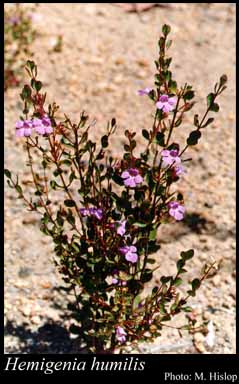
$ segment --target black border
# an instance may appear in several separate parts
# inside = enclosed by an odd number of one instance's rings
[[[44,374],[43,371],[24,371],[16,370],[6,371],[5,369],[9,358],[19,358],[18,362],[41,361],[45,358],[45,362],[50,361],[73,361],[77,358],[79,362],[86,361],[86,370],[82,371],[54,371],[53,376],[72,376],[109,377],[117,376],[121,378],[124,376],[142,378],[148,377],[150,373],[154,374],[158,383],[169,382],[188,382],[186,381],[196,382],[193,372],[205,373],[203,382],[211,382],[209,372],[215,372],[219,375],[228,374],[236,374],[239,381],[239,374],[237,354],[217,355],[213,354],[175,355],[172,354],[168,355],[141,355],[137,354],[131,355],[95,355],[51,354],[46,355],[42,354],[5,354],[2,351],[1,367],[2,377],[17,376],[21,377],[38,375],[41,377],[52,377],[52,374]],[[144,370],[100,371],[90,370],[91,365],[94,357],[99,361],[103,362],[110,361],[124,361],[133,357],[134,361],[141,362],[145,361],[145,366]],[[175,375],[186,374],[192,374],[191,380],[183,380],[183,378],[175,380],[171,379],[165,380],[164,372],[171,372]],[[1,156],[3,156],[3,165],[4,163],[4,135],[3,135]],[[224,382],[220,375],[215,382]],[[2,36],[4,36],[4,24],[2,21]],[[2,282],[4,267],[2,257]],[[238,354],[238,333],[236,340],[237,348]],[[232,3],[236,5],[236,11],[238,11],[238,7],[237,3]],[[4,81],[2,81],[2,90],[4,90]],[[4,203],[4,191],[1,202]],[[3,127],[4,113],[1,120]],[[238,77],[236,73],[237,87],[238,85]],[[236,158],[238,165],[238,152]],[[236,286],[238,289],[238,281],[236,281]],[[238,105],[236,109],[238,115]],[[237,307],[238,305],[238,296],[237,298]],[[236,140],[238,136],[236,132]],[[4,98],[4,91],[3,92],[3,100]],[[2,320],[4,325],[3,315]],[[4,351],[4,346],[1,350]]]

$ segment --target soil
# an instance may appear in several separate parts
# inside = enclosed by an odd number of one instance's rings
[[[113,4],[81,4],[39,3],[34,20],[39,35],[32,46],[39,73],[39,78],[43,81],[49,102],[56,101],[62,111],[77,121],[82,110],[86,110],[97,123],[94,135],[97,140],[103,133],[108,120],[115,116],[118,124],[118,133],[112,140],[112,153],[120,155],[124,137],[124,130],[129,128],[137,132],[139,147],[145,143],[140,131],[152,124],[152,106],[148,99],[137,95],[137,89],[153,86],[154,61],[157,57],[157,42],[163,23],[171,24],[173,44],[171,48],[173,74],[179,84],[192,84],[196,91],[197,104],[193,111],[201,115],[205,109],[206,95],[212,91],[215,83],[224,72],[228,77],[228,88],[220,97],[220,112],[214,116],[216,121],[205,130],[198,146],[189,150],[188,155],[193,161],[186,163],[187,172],[177,186],[184,196],[187,215],[183,222],[166,225],[157,234],[162,248],[154,255],[161,267],[155,278],[153,286],[161,275],[175,273],[175,263],[181,251],[194,248],[195,256],[190,263],[190,272],[187,278],[198,275],[205,262],[217,261],[220,266],[217,274],[206,281],[189,304],[193,307],[199,322],[205,320],[212,322],[215,334],[213,346],[209,347],[203,334],[188,335],[184,330],[182,338],[176,329],[165,327],[160,338],[152,345],[142,345],[138,353],[181,354],[236,354],[235,343],[235,134],[235,4],[221,3],[173,4],[169,7],[154,7],[144,12],[127,12]],[[53,245],[39,230],[38,216],[24,210],[21,201],[16,198],[14,192],[6,186],[5,193],[5,353],[80,353],[83,347],[68,330],[72,320],[67,316],[67,304],[69,296],[63,289],[64,285],[53,264]],[[19,174],[25,182],[29,177],[22,140],[16,139],[14,125],[21,112],[20,88],[7,90],[5,97],[5,166]],[[178,129],[177,140],[183,142],[192,126],[193,112]],[[52,49],[60,32],[62,36],[62,48],[59,53]],[[182,325],[186,321],[180,317],[172,325]]]

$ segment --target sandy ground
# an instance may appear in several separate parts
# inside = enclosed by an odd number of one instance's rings
[[[208,347],[202,334],[180,336],[175,329],[165,328],[161,338],[153,345],[141,347],[141,353],[174,353],[179,354],[200,353],[235,354],[235,99],[235,4],[173,4],[169,7],[156,7],[141,13],[126,13],[114,4],[42,4],[38,6],[35,22],[39,35],[32,48],[39,71],[50,101],[55,101],[62,106],[61,110],[76,120],[83,109],[97,120],[97,128],[94,133],[95,139],[103,133],[108,120],[115,116],[118,123],[118,133],[112,141],[112,153],[119,154],[124,140],[123,130],[129,128],[137,132],[139,143],[143,144],[141,130],[150,126],[152,109],[149,100],[137,96],[136,91],[140,88],[153,85],[154,60],[157,56],[157,40],[164,22],[171,25],[173,42],[170,53],[173,57],[172,69],[179,84],[186,82],[194,86],[198,103],[194,110],[203,113],[205,106],[205,96],[212,90],[215,83],[224,72],[229,76],[228,89],[220,97],[220,111],[216,116],[216,121],[205,131],[199,145],[187,153],[193,159],[187,166],[187,173],[177,187],[183,192],[188,215],[183,223],[163,227],[157,235],[162,246],[156,257],[158,262],[163,264],[158,274],[175,272],[175,262],[181,250],[194,248],[196,256],[191,263],[191,271],[194,275],[199,273],[204,263],[213,259],[221,262],[221,267],[217,275],[205,283],[191,303],[199,320],[212,320],[215,333],[215,343],[212,349]],[[67,304],[66,296],[59,288],[62,284],[53,264],[53,248],[49,239],[40,233],[36,216],[24,211],[12,190],[5,189],[5,353],[72,353],[80,351],[80,345],[68,331],[70,320],[63,312]],[[28,169],[24,167],[25,157],[22,141],[15,138],[14,125],[21,109],[19,89],[8,89],[5,98],[5,167],[18,172],[23,179],[28,179]],[[192,114],[178,130],[177,136],[181,141],[187,137],[192,121]],[[52,42],[60,32],[63,36],[62,52],[52,52]],[[183,320],[179,318],[176,324],[184,324]]]

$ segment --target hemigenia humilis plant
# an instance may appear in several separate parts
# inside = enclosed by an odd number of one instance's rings
[[[170,187],[179,180],[185,170],[182,164],[186,161],[184,155],[187,149],[197,144],[204,129],[213,122],[214,118],[208,116],[210,112],[218,112],[219,106],[215,101],[226,87],[227,78],[224,74],[207,97],[207,107],[203,117],[195,113],[193,123],[194,127],[182,149],[176,141],[171,140],[173,132],[183,123],[184,115],[194,107],[194,91],[191,85],[178,86],[170,70],[171,58],[166,55],[172,41],[167,39],[171,28],[164,24],[159,42],[159,56],[156,62],[155,88],[147,88],[137,91],[140,96],[149,97],[155,106],[155,112],[151,130],[143,129],[142,134],[147,142],[139,157],[135,155],[136,133],[126,129],[125,134],[127,139],[122,158],[116,159],[106,153],[110,138],[116,131],[115,117],[108,123],[107,130],[98,143],[91,140],[88,133],[93,125],[84,111],[80,114],[79,122],[73,122],[67,115],[63,120],[57,117],[58,106],[54,103],[45,106],[46,93],[42,93],[42,83],[37,78],[37,65],[32,61],[28,61],[26,67],[31,83],[24,85],[21,96],[24,105],[22,117],[16,123],[16,137],[24,137],[34,192],[30,189],[28,195],[9,170],[5,169],[8,185],[17,191],[18,195],[31,210],[41,214],[41,231],[52,238],[55,245],[56,263],[64,281],[75,294],[76,302],[71,307],[76,324],[71,326],[71,331],[80,335],[85,341],[90,351],[97,353],[113,353],[117,347],[123,348],[128,342],[136,345],[143,341],[152,341],[161,334],[162,328],[180,312],[190,313],[192,310],[187,301],[194,296],[204,280],[215,272],[215,264],[204,265],[201,276],[190,281],[187,294],[183,295],[177,288],[183,283],[182,275],[187,272],[185,266],[194,255],[194,249],[182,251],[177,262],[175,275],[161,276],[159,285],[155,286],[149,294],[145,294],[145,288],[159,267],[154,265],[156,261],[149,256],[160,248],[156,240],[157,229],[163,223],[183,220],[186,212],[182,193],[172,193]],[[187,325],[177,328],[192,332],[198,329],[195,325],[196,321],[189,316]],[[41,167],[35,170],[36,162]]]

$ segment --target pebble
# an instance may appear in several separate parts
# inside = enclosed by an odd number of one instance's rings
[[[215,275],[212,279],[213,285],[216,287],[218,287],[221,281],[221,277],[218,273],[218,275]]]
[[[31,319],[31,321],[32,323],[37,325],[41,323],[41,318],[40,317],[35,315],[36,316],[32,316]]]

